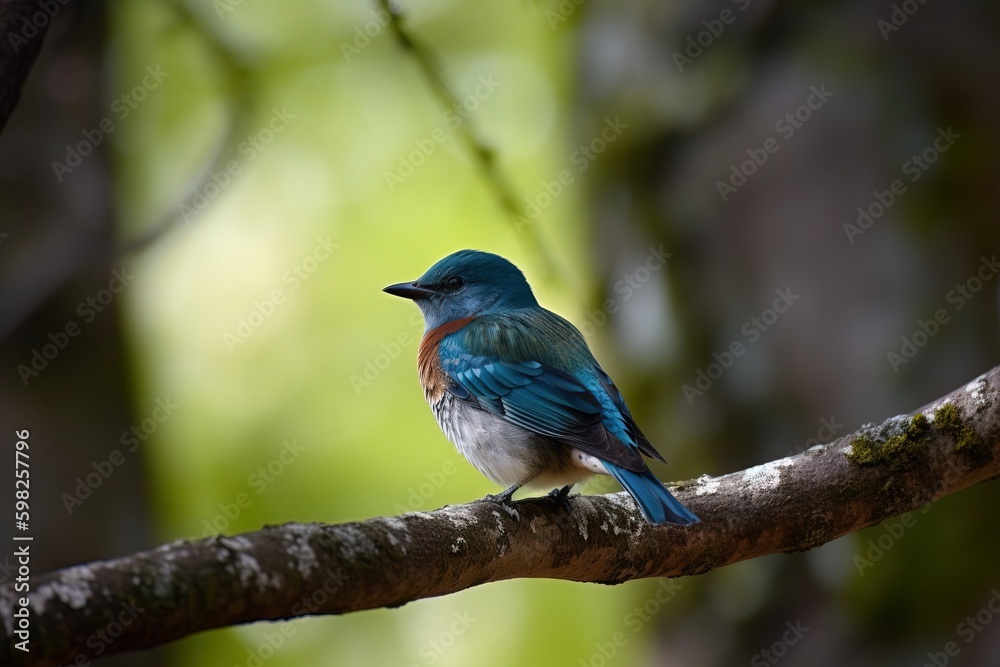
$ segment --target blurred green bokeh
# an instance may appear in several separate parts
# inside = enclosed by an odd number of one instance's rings
[[[983,0],[961,3],[600,2],[405,3],[403,24],[430,49],[460,107],[444,103],[375,2],[128,1],[80,4],[59,14],[0,149],[0,193],[4,198],[0,331],[11,331],[0,354],[13,369],[74,316],[74,306],[107,282],[108,257],[136,274],[127,291],[29,386],[13,372],[0,377],[0,416],[30,423],[45,458],[38,462],[45,568],[126,554],[177,538],[242,532],[291,521],[345,522],[469,501],[499,490],[463,460],[437,428],[418,387],[415,359],[423,322],[413,305],[380,292],[387,284],[415,278],[442,256],[465,246],[501,253],[523,269],[542,304],[580,325],[605,369],[615,378],[643,430],[671,463],[653,466],[664,481],[738,471],[922,406],[1000,362],[1000,281],[991,279],[960,311],[945,296],[1000,248],[1000,137],[993,83],[1000,50],[995,6]],[[996,486],[984,483],[920,510],[900,538],[892,521],[804,553],[756,559],[692,578],[601,586],[542,580],[507,581],[392,609],[201,632],[159,650],[113,658],[108,664],[259,665],[685,665],[775,664],[762,653],[778,645],[782,665],[918,665],[956,636],[956,625],[985,604],[996,587]],[[860,235],[844,231],[945,127],[960,138]],[[63,495],[116,448],[122,429],[146,422],[149,437],[84,505],[64,508]],[[54,179],[50,165],[104,116],[115,119],[113,134],[72,176]],[[952,318],[899,368],[886,357],[940,307]],[[735,341],[748,350],[696,398],[683,390]],[[743,328],[785,289],[802,297],[752,342]],[[964,664],[998,664],[1000,635],[992,625],[961,650]],[[775,122],[798,110],[816,86],[834,93],[786,138]],[[718,187],[771,137],[783,138],[726,198]],[[671,254],[637,289],[620,287],[638,275],[652,247]],[[487,177],[466,139],[495,150],[497,174]],[[609,124],[626,127],[591,158],[580,156]],[[899,31],[879,30],[898,4],[914,8]],[[500,206],[497,179],[507,179],[520,218]],[[590,493],[619,490],[606,478],[582,487]],[[798,622],[810,629],[792,645],[781,640]],[[122,254],[113,245],[144,238],[149,242]],[[157,406],[174,405],[168,418],[156,422]]]
[[[136,262],[137,285],[128,295],[128,316],[142,406],[167,395],[181,406],[148,443],[162,540],[215,532],[234,533],[288,521],[342,522],[468,501],[498,490],[464,461],[439,431],[422,397],[414,366],[422,322],[414,306],[380,293],[385,284],[414,278],[440,257],[462,247],[482,248],[505,255],[524,269],[543,303],[569,317],[580,316],[589,287],[565,276],[585,276],[580,191],[555,199],[537,230],[561,267],[572,267],[558,283],[524,234],[519,234],[484,181],[416,65],[367,3],[240,4],[218,16],[205,5],[195,16],[253,72],[251,79],[236,78],[205,42],[204,28],[180,18],[173,3],[130,2],[115,6],[117,82],[125,90],[142,78],[147,64],[159,65],[170,73],[116,137],[122,208],[132,220],[146,220],[186,193],[192,174],[219,149],[236,86],[256,104],[239,109],[253,138],[235,155],[240,170],[226,187],[205,186],[187,221]],[[634,635],[623,619],[654,588],[647,581],[611,589],[560,582],[514,580],[389,610],[291,622],[269,665],[336,664],[565,664],[569,645],[585,660],[618,629]],[[538,13],[509,6],[431,2],[406,24],[449,57],[443,68],[457,98],[469,100],[468,123],[485,144],[502,147],[502,167],[518,190],[531,193],[563,168],[572,149],[566,132],[572,32],[553,35]],[[283,636],[267,623],[202,635],[177,643],[178,663],[189,665],[247,664]],[[652,637],[645,627],[619,653],[623,665],[642,660]],[[408,173],[400,162],[419,163],[401,184],[385,175]],[[685,605],[682,592],[663,614],[678,615]],[[302,453],[282,447],[285,440],[297,443]],[[292,118],[270,126],[277,112]],[[455,613],[474,622],[456,623]]]

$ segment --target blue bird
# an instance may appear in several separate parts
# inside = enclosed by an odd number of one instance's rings
[[[483,475],[508,489],[492,498],[505,502],[523,485],[545,488],[561,487],[552,494],[564,497],[574,484],[594,474],[611,475],[628,491],[650,523],[691,524],[699,520],[663,486],[649,469],[641,455],[665,461],[639,429],[617,388],[595,359],[581,333],[566,320],[539,305],[521,271],[504,257],[480,251],[461,250],[440,260],[415,281],[385,286],[386,293],[413,300],[421,310],[426,323],[418,354],[419,377],[426,398],[443,433]]]

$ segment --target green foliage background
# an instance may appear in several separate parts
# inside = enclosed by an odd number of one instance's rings
[[[557,283],[496,202],[414,63],[366,3],[241,4],[218,15],[206,3],[194,16],[254,72],[234,84],[196,25],[179,19],[172,3],[122,2],[115,8],[119,58],[114,81],[125,90],[142,78],[146,64],[159,64],[170,74],[116,138],[123,207],[135,221],[151,217],[180,195],[226,131],[233,84],[258,101],[248,123],[254,134],[267,126],[276,108],[295,116],[251,161],[237,154],[241,172],[202,212],[195,197],[189,220],[141,259],[127,309],[142,406],[169,395],[181,406],[147,446],[162,540],[205,534],[209,525],[230,534],[286,521],[342,522],[467,501],[498,490],[468,465],[440,433],[421,395],[415,372],[416,345],[423,328],[414,306],[380,293],[385,284],[414,278],[439,257],[464,246],[504,254],[526,270],[542,302],[569,317],[580,315],[586,294],[580,192],[570,190],[547,210],[538,231],[570,278]],[[565,663],[567,646],[588,660],[595,640],[625,628],[624,617],[653,587],[644,581],[613,589],[547,581],[514,581],[388,610],[293,621],[283,646],[266,664],[432,664],[470,664]],[[503,167],[519,190],[532,192],[562,168],[573,149],[566,131],[572,32],[553,35],[537,14],[506,5],[436,2],[423,4],[407,24],[448,58],[443,67],[457,97],[472,95],[481,77],[493,77],[500,85],[466,120],[484,142],[501,148]],[[266,656],[271,624],[259,624],[191,637],[174,648],[180,665],[248,664],[252,652]],[[440,127],[448,138],[392,191],[385,176]],[[225,339],[276,289],[285,298],[248,338]],[[323,238],[337,246],[299,285],[288,275],[319,247]],[[625,663],[646,654],[652,633],[645,629],[620,653]],[[274,464],[287,438],[306,448],[293,462]],[[475,620],[453,645],[448,637],[457,612]],[[251,500],[232,520],[240,493]],[[687,603],[678,599],[665,614],[678,615]]]
[[[793,17],[770,33],[747,39],[739,22],[681,77],[670,55],[703,25],[681,4],[464,3],[440,0],[405,5],[406,26],[434,51],[454,95],[466,100],[485,79],[499,82],[462,124],[491,147],[521,206],[547,202],[526,227],[506,214],[420,70],[368,2],[123,1],[111,4],[106,99],[132,89],[153,66],[170,73],[115,130],[109,144],[121,239],[145,234],[166,213],[182,220],[129,262],[137,277],[121,300],[135,413],[141,419],[167,396],[180,406],[143,445],[155,543],[217,531],[231,534],[290,521],[344,522],[467,501],[498,490],[468,465],[440,433],[421,397],[414,361],[422,325],[414,306],[380,293],[384,285],[416,277],[441,256],[465,246],[501,253],[523,268],[543,304],[579,324],[615,294],[615,282],[643,263],[647,246],[664,244],[672,259],[604,325],[587,332],[596,354],[621,387],[643,428],[672,464],[655,470],[666,480],[729,472],[802,448],[827,417],[842,424],[836,436],[938,397],[997,361],[996,304],[984,295],[900,374],[888,372],[883,356],[997,245],[993,117],[968,100],[961,66],[991,35],[950,34],[940,60],[875,55],[880,37],[846,48],[843,35],[872,29],[880,6],[843,13],[827,3],[797,3]],[[995,582],[995,490],[981,486],[935,504],[885,553],[869,550],[889,528],[874,528],[805,554],[758,559],[673,585],[644,580],[613,587],[530,580],[503,582],[399,608],[199,633],[165,649],[174,663],[195,666],[340,664],[465,665],[743,664],[781,638],[787,624],[802,620],[811,630],[783,664],[915,664],[954,636],[954,625],[986,603]],[[801,103],[803,85],[789,93],[753,70],[756,62],[775,62],[782,81],[829,82],[852,106],[826,109],[723,209],[713,183],[746,148],[759,145],[775,115],[739,104],[758,93],[784,110]],[[899,163],[956,117],[963,142],[856,247],[847,247],[840,226],[865,199],[836,190],[837,182],[863,172],[863,196],[898,174]],[[837,298],[805,279],[795,286],[816,289],[693,408],[680,391],[787,280],[842,261],[822,279]],[[630,128],[581,173],[570,156],[620,113]],[[825,123],[834,118],[880,129],[871,156]],[[574,178],[549,204],[540,194],[566,168]],[[994,628],[975,640],[978,657],[1000,654]],[[640,46],[663,24],[675,25],[653,54]],[[401,184],[386,178],[413,154],[420,163]],[[842,218],[818,228],[830,198],[843,205]],[[207,182],[201,171],[220,153],[237,161],[229,175],[217,161]],[[617,490],[608,480],[594,480],[584,492]],[[857,558],[878,552],[872,568],[859,571]],[[839,349],[865,367],[837,364]],[[825,168],[804,186],[794,177]],[[892,47],[905,48],[907,36],[892,34]],[[769,61],[768,44],[788,49]],[[276,114],[289,121],[269,136]],[[286,440],[303,449],[291,460]]]

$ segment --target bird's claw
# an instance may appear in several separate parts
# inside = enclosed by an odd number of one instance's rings
[[[565,487],[559,488],[554,489],[548,493],[548,497],[558,500],[565,500],[568,496],[572,485],[566,485]]]
[[[512,499],[513,494],[520,488],[520,485],[515,485],[498,494],[488,494],[482,499],[485,501],[495,503],[502,505],[507,512],[519,523],[520,518],[519,514]]]
[[[513,485],[502,492],[498,494],[487,494],[483,499],[490,502],[500,503],[508,506],[513,504],[512,497],[516,491],[520,488],[521,485]]]

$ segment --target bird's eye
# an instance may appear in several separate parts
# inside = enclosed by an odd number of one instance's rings
[[[455,275],[448,277],[445,281],[445,286],[450,290],[457,290],[465,284],[465,280],[460,276]]]

